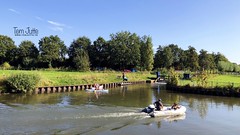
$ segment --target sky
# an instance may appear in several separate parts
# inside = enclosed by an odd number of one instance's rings
[[[72,41],[82,36],[86,36],[93,42],[100,36],[106,40],[110,40],[110,34],[116,34],[117,32],[126,31],[142,36],[146,35],[152,37],[153,48],[155,52],[159,45],[164,46],[171,44],[175,44],[179,47],[185,50],[190,46],[195,47],[198,53],[202,48],[210,53],[215,53],[219,52],[226,56],[232,62],[240,64],[240,0],[30,0],[2,0],[0,6],[0,35],[5,35],[12,38],[17,46],[24,40],[30,40],[37,46],[40,39],[46,36],[57,35],[63,40],[66,46],[70,45]],[[20,35],[22,30],[27,31],[32,29],[32,34]],[[17,37],[16,33],[20,33]]]

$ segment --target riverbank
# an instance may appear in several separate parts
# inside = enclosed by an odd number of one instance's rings
[[[36,74],[40,76],[40,81],[37,87],[58,86],[74,86],[82,84],[92,84],[96,83],[103,84],[114,83],[123,81],[122,80],[122,72],[116,71],[95,71],[83,72],[71,71],[51,70],[35,70],[31,71],[23,70],[0,70],[0,91],[6,89],[4,85],[4,80],[8,77],[14,74],[23,73],[32,74]],[[129,72],[124,74],[127,76],[129,82],[144,81],[148,80],[148,78],[152,78],[156,76],[154,74],[150,74],[150,72]]]

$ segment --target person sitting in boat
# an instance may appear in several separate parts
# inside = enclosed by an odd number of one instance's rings
[[[163,105],[161,101],[161,99],[159,99],[155,102],[154,103],[155,107],[157,111],[163,110]]]
[[[96,84],[95,82],[94,87],[92,87],[92,89],[97,90],[99,89],[99,84]]]
[[[176,103],[174,103],[171,108],[172,109],[176,110],[180,108],[180,106]]]

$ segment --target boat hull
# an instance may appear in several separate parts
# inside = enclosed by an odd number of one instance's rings
[[[182,106],[178,109],[171,109],[171,107],[164,107],[162,111],[154,111],[150,113],[149,112],[149,116],[154,117],[159,117],[170,116],[185,115],[186,109],[186,107],[185,106]]]
[[[85,91],[90,92],[99,92],[108,93],[110,91],[107,89],[98,90],[92,89],[85,89]]]

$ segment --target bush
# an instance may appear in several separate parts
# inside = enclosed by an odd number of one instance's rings
[[[5,70],[10,69],[11,69],[11,65],[7,62],[5,62],[1,65],[1,69]]]
[[[40,76],[35,74],[28,74],[24,73],[21,73],[13,75],[6,79],[8,80],[6,80],[7,86],[7,91],[10,92],[18,92],[23,93],[30,92],[34,90],[35,90],[35,89],[40,81]]]

